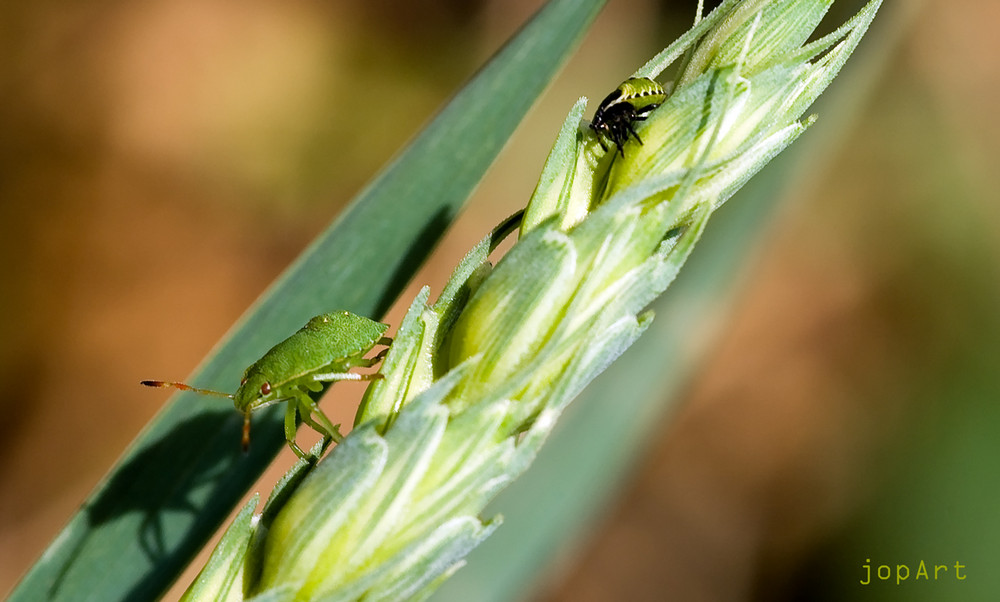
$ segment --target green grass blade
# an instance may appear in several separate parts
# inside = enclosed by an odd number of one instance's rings
[[[722,323],[744,267],[737,258],[749,258],[779,203],[807,173],[820,168],[849,130],[851,119],[886,66],[903,28],[888,5],[844,71],[816,105],[821,120],[810,131],[745,185],[712,219],[696,249],[672,288],[652,305],[657,317],[638,341],[570,405],[530,469],[494,499],[484,516],[503,515],[505,525],[468,556],[468,563],[431,596],[433,601],[461,601],[500,602],[530,598],[536,587],[545,583],[546,571],[564,566],[571,547],[593,533],[600,514],[622,489],[631,467],[657,429],[664,427],[664,418],[681,400],[682,389],[713,340],[712,327]]]
[[[548,3],[450,102],[410,145],[392,161],[256,304],[218,346],[192,380],[195,385],[229,390],[243,368],[313,315],[334,309],[347,309],[363,315],[379,316],[388,308],[443,233],[525,113],[552,77],[603,5],[603,0],[554,0]],[[11,600],[140,600],[158,598],[213,533],[283,445],[279,407],[255,415],[253,447],[247,456],[239,451],[241,417],[230,407],[181,393],[148,426],[11,595]],[[405,99],[395,99],[405,111]]]

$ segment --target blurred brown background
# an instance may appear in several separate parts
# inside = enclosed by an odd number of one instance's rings
[[[282,2],[206,0],[68,3],[45,0],[0,7],[0,241],[4,270],[0,334],[0,591],[8,592],[166,397],[137,385],[142,378],[184,378],[252,301],[459,85],[541,4],[536,0]],[[543,600],[693,600],[818,599],[814,585],[840,569],[830,560],[880,513],[879,503],[967,485],[906,477],[949,465],[941,454],[989,474],[998,457],[990,446],[957,449],[950,443],[988,438],[1000,397],[997,358],[1000,208],[995,201],[1000,132],[995,106],[1000,86],[1000,48],[994,31],[1000,8],[993,0],[890,0],[880,19],[898,19],[905,31],[873,93],[862,102],[841,147],[779,214],[718,349],[691,387],[685,406],[663,429],[621,500],[591,541],[542,587]],[[494,223],[525,203],[564,114],[580,94],[597,100],[689,23],[695,2],[612,1],[572,60],[516,134],[459,222],[414,282],[438,288],[464,252]],[[914,510],[899,532],[945,530],[949,525]],[[915,559],[961,561],[943,545],[912,551]],[[847,582],[860,577],[863,558],[846,557]],[[955,591],[923,589],[905,594],[950,600]],[[860,2],[840,1],[836,20],[857,9]],[[987,480],[980,495],[989,500],[1000,488]],[[905,483],[887,492],[879,488],[891,476]]]

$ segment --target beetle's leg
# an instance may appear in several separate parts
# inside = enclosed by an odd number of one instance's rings
[[[303,459],[307,458],[307,454],[299,447],[295,441],[296,431],[296,422],[295,418],[298,407],[296,400],[290,400],[287,406],[284,421],[284,429],[286,441],[293,451],[298,457]]]
[[[620,155],[624,158],[624,151],[623,149],[625,141],[627,141],[628,133],[623,123],[619,121],[616,121],[609,126],[610,138],[615,144]]]
[[[601,130],[601,128],[593,123],[591,123],[590,127],[594,132],[597,139],[602,149],[607,152],[608,148],[604,142]]]
[[[637,142],[641,145],[643,144],[640,138],[632,126],[630,122],[626,122],[626,126],[628,130],[635,138]]]
[[[654,110],[660,106],[660,104],[650,104],[640,109],[635,112],[635,120],[645,120],[652,112]]]

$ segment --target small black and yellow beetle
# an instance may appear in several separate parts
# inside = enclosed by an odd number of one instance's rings
[[[649,78],[629,78],[601,102],[590,126],[597,135],[601,146],[606,152],[607,148],[604,142],[605,137],[616,145],[619,153],[624,157],[623,147],[631,134],[641,144],[643,143],[632,127],[632,122],[643,120],[667,98],[664,88],[657,82]]]

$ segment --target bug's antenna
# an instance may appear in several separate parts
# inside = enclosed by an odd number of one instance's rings
[[[145,386],[152,387],[175,388],[181,390],[190,391],[201,394],[233,399],[234,395],[211,390],[198,388],[179,382],[175,382],[152,380],[144,380],[139,383]]]
[[[250,417],[251,413],[249,410],[244,413],[244,419],[242,437],[242,448],[244,453],[247,453],[249,449],[250,439]]]

